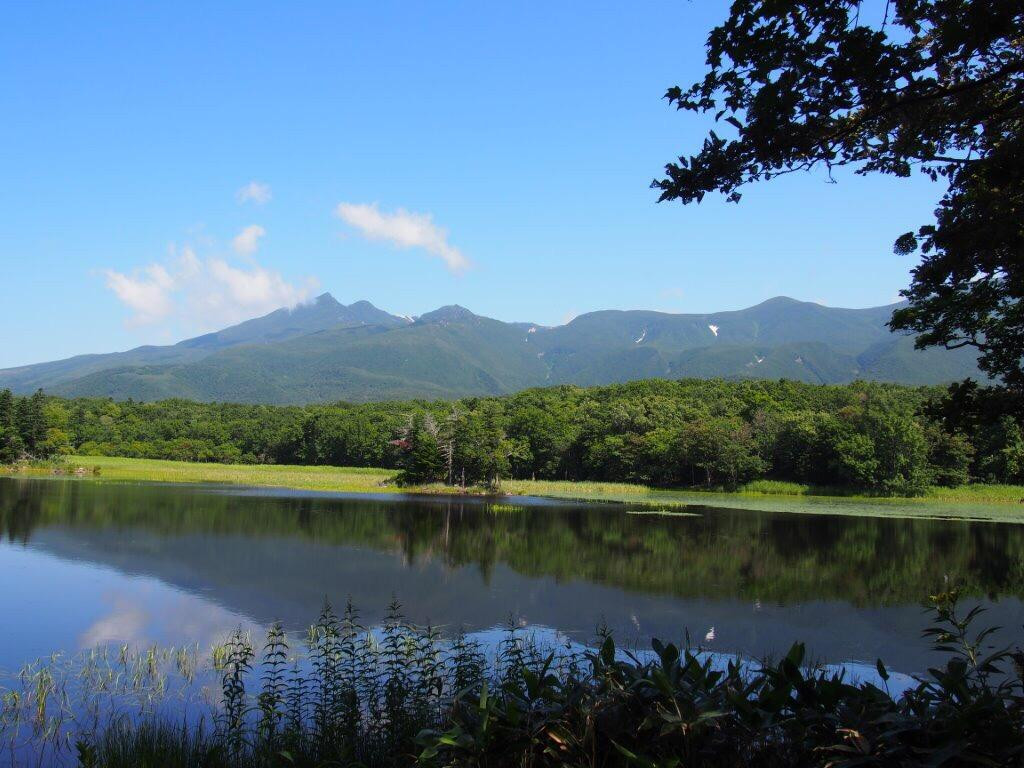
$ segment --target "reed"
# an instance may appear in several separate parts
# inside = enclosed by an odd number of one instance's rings
[[[961,610],[955,590],[933,597],[933,622],[925,631],[946,660],[897,699],[884,686],[890,675],[881,660],[877,666],[882,687],[846,679],[845,674],[806,664],[803,646],[796,643],[784,659],[754,663],[726,662],[691,646],[653,642],[649,653],[620,650],[609,633],[601,631],[594,647],[545,646],[513,621],[495,647],[485,648],[460,632],[446,641],[435,627],[411,625],[395,599],[381,628],[365,629],[351,603],[340,616],[326,603],[300,653],[278,622],[270,627],[258,653],[249,635],[236,630],[202,662],[191,649],[120,649],[116,658],[101,649],[85,657],[72,675],[100,705],[88,719],[78,719],[64,656],[27,671],[20,689],[4,692],[0,723],[8,737],[13,723],[25,742],[11,745],[11,753],[40,764],[63,762],[88,768],[131,766],[302,766],[357,765],[368,768],[410,766],[564,767],[701,766],[720,768],[803,765],[848,768],[859,765],[1019,765],[1024,724],[1024,653],[987,647],[988,630],[971,630],[980,612]],[[213,677],[217,691],[212,714],[181,718],[181,709],[127,708],[121,694],[134,691],[150,702],[181,688],[167,679]]]

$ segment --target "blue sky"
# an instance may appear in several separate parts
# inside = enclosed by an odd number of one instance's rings
[[[695,312],[740,308],[780,294],[837,306],[861,307],[890,303],[907,283],[912,260],[891,254],[894,237],[928,220],[941,189],[927,181],[842,176],[832,185],[820,173],[791,176],[748,189],[738,207],[713,198],[696,207],[657,203],[649,182],[673,156],[697,149],[710,122],[671,110],[661,98],[667,86],[701,77],[706,33],[727,11],[723,1],[665,3],[163,3],[19,3],[6,6],[0,30],[0,298],[4,328],[0,367],[173,341],[328,290],[345,303],[364,298],[393,313],[415,315],[452,302],[496,318],[556,324],[585,311],[613,307]]]

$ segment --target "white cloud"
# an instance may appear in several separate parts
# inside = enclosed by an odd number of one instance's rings
[[[236,196],[239,203],[253,202],[258,205],[263,205],[270,201],[272,197],[270,185],[265,183],[253,180],[239,189]]]
[[[265,229],[262,226],[253,224],[245,227],[241,231],[232,241],[232,246],[235,251],[242,255],[248,255],[253,253],[258,249],[259,241],[266,233]]]
[[[447,230],[434,224],[432,215],[428,213],[415,213],[399,208],[392,212],[381,212],[376,204],[361,204],[342,202],[335,208],[335,214],[370,240],[389,242],[399,248],[421,248],[443,260],[448,270],[456,274],[470,267],[470,261],[459,249],[449,244]]]
[[[107,286],[133,313],[128,322],[129,326],[168,324],[180,330],[208,330],[264,314],[283,307],[293,307],[311,298],[318,287],[318,282],[312,278],[296,283],[287,281],[279,273],[254,263],[234,265],[222,258],[201,259],[191,247],[186,247],[174,252],[166,264],[155,263],[129,274],[105,270]]]
[[[191,247],[185,245],[182,249],[178,262],[178,269],[179,279],[184,280],[188,280],[193,279],[199,275],[202,270],[202,263],[197,256]],[[173,247],[170,254],[173,256]]]
[[[174,309],[170,294],[174,287],[174,280],[161,264],[152,264],[129,275],[112,270],[105,271],[107,285],[123,303],[134,311],[133,324],[137,325],[153,323],[169,315]]]
[[[208,274],[217,288],[215,293],[218,301],[224,300],[230,305],[240,307],[251,307],[255,309],[290,307],[302,302],[308,295],[308,288],[294,286],[284,280],[280,274],[257,266],[247,269],[232,266],[220,259],[212,259],[206,265]]]

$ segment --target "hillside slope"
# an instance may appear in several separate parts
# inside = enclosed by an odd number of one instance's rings
[[[892,335],[885,326],[893,308],[837,309],[780,297],[743,310],[697,315],[636,311],[589,312],[558,328],[505,322],[479,316],[460,306],[442,307],[413,321],[386,313],[365,301],[345,307],[326,293],[311,304],[277,312],[168,347],[145,347],[110,355],[94,355],[0,371],[0,386],[26,393],[38,387],[65,396],[89,395],[146,400],[177,397],[205,400],[277,403],[496,395],[549,384],[595,385],[654,377],[786,378],[817,383],[842,383],[860,378],[914,384],[935,384],[979,375],[971,351],[914,350],[912,337]]]
[[[199,361],[218,351],[238,346],[276,343],[332,327],[354,327],[370,325],[392,328],[407,324],[407,320],[389,314],[364,301],[346,307],[326,292],[308,304],[291,309],[279,309],[264,316],[246,321],[219,331],[188,339],[170,346],[143,346],[120,353],[81,355],[57,361],[0,370],[0,385],[16,392],[29,392],[41,387],[50,390],[63,383],[88,377],[99,372],[121,372],[143,367],[150,370],[155,366],[178,365]]]

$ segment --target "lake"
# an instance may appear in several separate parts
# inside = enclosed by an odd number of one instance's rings
[[[297,633],[314,621],[326,597],[341,605],[351,596],[367,624],[378,623],[395,595],[412,621],[483,634],[512,622],[561,640],[587,642],[603,623],[624,643],[646,646],[652,637],[678,641],[687,629],[692,636],[716,652],[755,658],[783,654],[794,640],[806,641],[810,658],[825,663],[848,664],[870,676],[877,656],[898,672],[918,674],[937,661],[919,632],[928,621],[921,602],[951,579],[988,610],[982,623],[1002,625],[999,640],[1019,642],[1024,618],[1024,526],[984,522],[831,516],[694,507],[686,515],[642,514],[620,505],[583,505],[532,499],[474,499],[334,496],[325,494],[202,486],[126,485],[71,479],[0,479],[0,615],[4,616],[0,668],[9,671],[55,650],[73,651],[102,644],[197,643],[206,648],[237,626],[261,630],[276,619]]]

